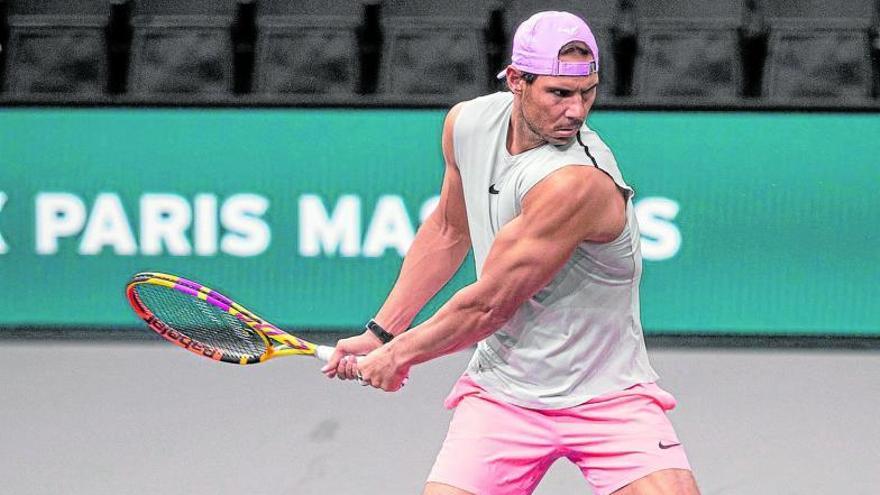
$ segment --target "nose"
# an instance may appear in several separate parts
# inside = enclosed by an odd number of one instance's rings
[[[565,117],[572,120],[576,120],[580,122],[584,121],[586,116],[586,103],[581,97],[573,96],[566,106]]]

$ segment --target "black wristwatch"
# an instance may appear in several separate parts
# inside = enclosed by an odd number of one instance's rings
[[[366,329],[370,330],[384,345],[391,341],[394,337],[394,335],[388,332],[378,324],[375,320],[371,319],[366,325]]]

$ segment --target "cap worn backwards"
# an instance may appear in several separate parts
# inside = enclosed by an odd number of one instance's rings
[[[534,14],[517,28],[514,36],[511,60],[511,66],[519,70],[537,75],[570,76],[586,76],[598,71],[599,55],[596,40],[588,25],[579,16],[566,12],[546,11]],[[560,62],[559,51],[565,45],[574,41],[580,41],[587,45],[593,56],[593,60],[589,62]],[[506,69],[497,74],[498,79],[505,79]]]

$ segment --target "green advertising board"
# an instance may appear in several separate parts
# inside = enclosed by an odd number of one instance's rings
[[[46,326],[106,329],[138,326],[124,299],[122,290],[131,273],[147,270],[179,274],[219,289],[280,325],[293,328],[344,330],[359,327],[382,303],[422,217],[434,206],[443,170],[438,138],[444,114],[441,110],[220,109],[2,109],[0,118],[0,328]],[[637,188],[635,207],[643,233],[642,318],[647,332],[703,333],[880,335],[880,200],[873,190],[880,182],[880,116],[862,114],[693,113],[596,112],[590,121],[613,149],[626,179]],[[473,264],[468,262],[420,319],[474,278]]]

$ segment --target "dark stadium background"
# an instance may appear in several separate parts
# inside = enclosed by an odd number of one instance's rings
[[[499,89],[492,75],[505,66],[514,26],[536,10],[565,9],[587,17],[600,42],[602,82],[595,111],[668,116],[693,112],[739,118],[800,115],[816,121],[829,116],[853,122],[850,132],[878,150],[877,120],[880,109],[880,0],[782,0],[426,1],[0,0],[0,133],[15,133],[13,115],[105,109],[136,114],[171,110],[236,112],[318,110],[403,112],[444,109],[458,101]],[[465,352],[418,368],[404,392],[388,395],[321,378],[313,361],[292,359],[246,368],[213,365],[162,344],[141,326],[70,325],[59,319],[24,325],[3,322],[23,297],[43,297],[54,277],[80,273],[76,261],[35,278],[32,286],[21,286],[9,256],[0,256],[0,279],[7,282],[0,305],[0,492],[17,494],[278,493],[417,494],[445,432],[449,415],[441,401],[468,358]],[[651,332],[648,341],[652,361],[681,405],[671,416],[690,455],[703,494],[761,495],[825,493],[875,494],[880,483],[880,384],[880,327],[877,289],[869,284],[880,263],[877,249],[851,261],[858,273],[834,273],[835,281],[868,280],[853,307],[874,324],[851,332],[845,321],[825,333],[738,331]],[[589,492],[574,467],[559,462],[537,490],[539,495]],[[0,191],[51,180],[5,159],[0,146]],[[843,204],[858,195],[868,207],[880,173],[870,167],[857,188],[833,200]],[[879,246],[880,215],[875,209],[868,224],[838,225],[862,233],[859,246]],[[308,337],[327,343],[358,328],[311,328]],[[0,231],[11,245],[17,240],[9,231],[11,205],[0,216]],[[807,240],[791,247],[796,254],[812,248]],[[795,302],[811,309],[822,302],[803,300]],[[45,299],[77,297],[72,290]],[[876,155],[857,158],[880,166]]]

